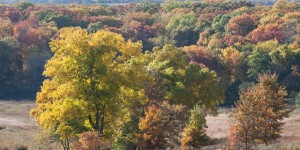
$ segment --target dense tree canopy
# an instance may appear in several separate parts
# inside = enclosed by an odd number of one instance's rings
[[[70,143],[86,136],[100,136],[108,148],[123,149],[160,149],[173,148],[182,144],[184,149],[200,148],[205,140],[210,140],[205,135],[205,118],[208,114],[216,115],[218,106],[232,106],[235,102],[246,98],[244,91],[259,82],[258,75],[268,72],[278,74],[278,85],[286,86],[287,92],[284,97],[293,100],[297,99],[300,89],[299,80],[300,48],[299,3],[282,0],[276,1],[264,0],[263,5],[242,1],[231,1],[209,0],[198,2],[170,0],[162,4],[147,1],[120,5],[105,5],[101,4],[81,5],[76,3],[61,5],[34,4],[27,2],[22,2],[12,5],[0,4],[0,98],[33,98],[37,92],[37,107],[31,112],[40,126],[63,142],[66,149],[70,148]],[[95,3],[91,1],[78,1],[78,3]],[[79,147],[85,145],[79,141]],[[57,1],[61,3],[72,1]]]

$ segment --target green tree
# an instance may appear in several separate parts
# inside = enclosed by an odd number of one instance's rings
[[[177,8],[188,8],[192,3],[188,1],[184,1],[172,0],[168,0],[166,1],[165,1],[162,7],[163,10],[167,12],[171,12],[173,10]]]
[[[297,93],[294,99],[295,99],[295,103],[297,107],[300,107],[300,93]]]
[[[195,105],[193,109],[189,112],[191,113],[189,121],[185,128],[184,127],[183,134],[181,140],[181,149],[186,150],[186,149],[199,148],[207,143],[209,139],[205,132],[205,128],[207,128],[206,123],[205,116],[203,111],[199,105]]]
[[[277,41],[271,41],[268,41],[257,44],[254,49],[252,53],[248,56],[247,60],[247,64],[249,67],[247,73],[249,78],[255,78],[258,74],[263,73],[271,69],[272,59],[269,54],[271,51],[275,49],[279,46]]]
[[[21,74],[22,74],[23,69],[23,65],[21,51],[18,44],[17,40],[12,37],[7,37],[0,40],[0,92],[0,97],[5,95],[9,93],[15,92],[17,92],[13,90],[20,85]]]
[[[161,8],[160,4],[159,3],[155,3],[146,1],[142,1],[141,3],[136,4],[136,6],[132,9],[136,12],[147,12],[151,14],[157,13]]]
[[[224,91],[218,80],[215,72],[211,71],[207,68],[203,68],[196,64],[190,64],[187,57],[186,53],[182,50],[171,45],[167,45],[162,49],[154,49],[152,56],[152,62],[148,66],[150,73],[148,74],[157,74],[157,76],[153,76],[155,85],[152,89],[159,90],[150,99],[159,100],[167,100],[174,104],[183,104],[188,106],[191,108],[198,103],[202,107],[204,107],[213,112],[215,112],[217,106],[223,101]]]
[[[231,16],[227,14],[223,15],[222,13],[221,15],[219,15],[215,17],[214,18],[212,22],[212,29],[218,32],[223,33],[225,32],[225,28],[224,28],[228,23],[231,18]]]
[[[131,114],[133,118],[142,118],[139,122],[139,132],[127,126],[123,133],[130,131],[139,135],[142,135],[142,141],[137,143],[140,146],[144,148],[165,148],[168,146],[174,146],[173,142],[180,144],[180,141],[176,140],[181,138],[178,136],[185,126],[184,122],[188,119],[182,120],[174,115],[168,116],[168,114],[175,114],[172,109],[164,104],[169,103],[172,105],[181,105],[185,106],[189,109],[197,105],[207,113],[216,114],[216,107],[222,102],[224,94],[223,89],[218,80],[215,72],[211,71],[207,68],[203,68],[198,65],[190,64],[188,60],[188,57],[184,51],[171,45],[165,45],[162,49],[156,48],[154,49],[153,53],[147,52],[146,53],[142,60],[136,60],[132,61],[126,70],[135,68],[135,74],[133,74],[134,83],[136,88],[131,88],[128,93],[140,93],[140,96],[128,96],[135,100],[138,97],[144,101],[144,105],[132,105],[135,109],[141,111],[133,111],[136,112]],[[127,137],[123,138],[123,142],[127,141],[129,145],[139,140],[131,134],[127,134]],[[143,115],[141,108],[147,108]],[[136,126],[136,122],[131,122],[131,126]],[[169,125],[176,122],[177,126]],[[170,137],[171,133],[174,137]],[[137,73],[138,76],[134,77]],[[133,115],[134,114],[141,114],[139,115]]]
[[[195,44],[199,37],[198,38],[199,33],[196,29],[196,22],[197,22],[195,14],[193,12],[185,14],[183,13],[178,14],[173,17],[172,17],[170,21],[166,27],[167,32],[170,34],[170,40],[174,40],[176,41],[176,45],[180,47],[190,45]]]
[[[104,26],[102,22],[100,21],[99,21],[95,23],[90,23],[87,28],[87,29],[89,33],[93,33],[101,29],[103,29]]]
[[[68,15],[62,14],[56,11],[49,9],[45,9],[47,10],[42,10],[38,12],[35,14],[37,18],[41,21],[48,23],[53,21],[57,26],[58,28],[67,27],[73,25],[74,25],[72,21],[70,16]]]
[[[30,7],[34,7],[35,6],[31,3],[26,1],[21,1],[15,4],[15,6],[16,8],[22,11],[25,10]]]

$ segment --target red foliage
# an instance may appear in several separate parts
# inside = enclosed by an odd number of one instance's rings
[[[95,16],[91,16],[87,18],[86,19],[86,20],[92,23],[95,23],[100,20],[99,17]]]
[[[193,45],[194,46],[188,46],[184,47],[184,51],[186,52],[188,57],[189,57],[190,61],[190,63],[195,64],[199,64],[204,67],[212,68],[213,66],[213,56],[203,47],[201,47]]]
[[[81,18],[80,19],[78,15],[77,17],[77,13],[68,9],[61,7],[56,6],[52,6],[51,8],[53,11],[58,13],[61,14],[69,16],[73,22],[79,22]]]
[[[142,31],[141,35],[143,35],[142,39],[147,39],[152,38],[158,36],[164,32],[164,27],[162,25],[158,24],[154,24],[151,26],[147,25],[142,27],[144,28],[140,31]]]
[[[246,42],[246,38],[242,36],[238,35],[226,34],[227,35],[223,37],[222,42],[223,43],[228,47],[236,43],[239,43],[244,44]]]
[[[21,14],[19,10],[11,6],[0,6],[0,17],[7,18],[8,18],[12,21],[15,22],[19,21],[19,19]]]
[[[152,25],[154,21],[153,15],[152,17],[151,14],[143,12],[139,12],[137,13],[128,13],[126,17],[127,21],[129,20],[131,21],[135,21],[139,22],[143,25]]]
[[[20,42],[21,46],[22,49],[26,49],[32,46],[47,47],[48,45],[48,43],[52,35],[51,36],[51,31],[44,27],[39,27],[39,22],[36,20],[32,19],[28,19],[17,24],[14,28],[14,38],[15,38]]]
[[[261,26],[251,32],[248,36],[253,43],[257,43],[261,41],[274,40],[278,40],[276,41],[283,42],[285,40],[284,37],[284,35],[282,31],[277,24],[268,24],[265,26]]]
[[[258,22],[258,18],[252,15],[247,14],[243,14],[239,16],[231,19],[228,24],[226,30],[228,32],[232,34],[237,35],[245,36],[250,32],[257,26]]]
[[[130,39],[134,41],[141,40],[147,40],[150,38],[156,37],[164,32],[164,28],[162,25],[158,24],[154,24],[150,26],[151,25],[142,25],[142,23],[135,21],[130,21],[132,22],[127,22],[122,28],[122,35],[128,39]]]
[[[38,27],[38,21],[36,20],[26,20],[17,24],[14,28],[14,38],[15,38],[21,43],[21,47],[24,48],[35,43],[36,42],[31,40],[31,39],[34,34],[34,30],[31,29],[34,28]]]

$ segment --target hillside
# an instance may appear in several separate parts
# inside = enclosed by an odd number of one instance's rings
[[[18,3],[0,5],[0,99],[12,99],[16,101],[2,101],[3,108],[0,114],[1,134],[3,146],[13,148],[23,145],[31,150],[43,146],[55,149],[73,150],[106,149],[176,149],[187,150],[192,149],[230,147],[236,149],[261,149],[270,144],[271,148],[283,146],[297,146],[299,138],[296,131],[292,133],[298,126],[298,112],[300,102],[300,3],[280,0],[273,4],[262,5],[246,1],[221,1],[215,0],[198,2],[188,1],[166,1],[162,3],[143,2],[118,5],[80,4],[39,4],[22,1]],[[34,99],[36,103],[21,101],[25,99]],[[38,138],[38,143],[31,141]],[[14,136],[17,140],[11,140]]]

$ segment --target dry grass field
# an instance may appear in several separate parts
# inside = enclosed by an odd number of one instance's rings
[[[300,109],[296,109],[291,113],[289,118],[283,120],[284,123],[285,121],[285,125],[283,128],[282,136],[277,143],[275,143],[268,145],[259,145],[254,149],[267,150],[300,150]],[[207,124],[208,128],[207,130],[207,134],[214,139],[215,139],[215,143],[214,145],[205,147],[204,149],[209,150],[221,149],[221,147],[225,147],[226,139],[228,133],[228,129],[231,122],[230,118],[229,117],[230,113],[230,109],[220,109],[219,111],[219,115],[216,117],[209,116],[205,119],[207,119]]]
[[[34,120],[29,117],[29,111],[35,106],[34,102],[28,101],[22,101],[18,102],[14,101],[0,101],[0,129],[1,127],[0,134],[0,146],[3,150],[4,148],[9,149],[15,149],[19,148],[23,146],[30,147],[28,148],[32,147],[33,140],[38,131],[38,127],[35,124]]]
[[[29,149],[39,149],[35,143],[34,140],[39,131],[39,129],[34,120],[34,119],[30,118],[30,117],[29,113],[32,108],[36,106],[34,101],[0,101],[0,150],[10,150],[21,149],[26,147]],[[54,149],[51,147],[45,147],[41,147],[43,149]]]
[[[10,150],[21,149],[22,147],[26,147],[33,150],[38,149],[34,141],[34,137],[39,133],[39,129],[34,120],[29,116],[29,112],[36,104],[32,101],[0,101],[0,150]],[[279,141],[279,143],[275,143],[270,145],[259,145],[256,149],[269,150],[300,150],[300,108],[291,113],[290,118],[283,120],[286,124],[283,131],[282,136],[283,136]],[[207,123],[208,127],[207,132],[209,136],[213,138],[215,143],[214,145],[205,147],[204,149],[211,150],[219,149],[223,146],[226,141],[226,137],[228,132],[228,128],[230,124],[229,114],[231,109],[219,109],[220,113],[217,117],[207,116]],[[39,145],[39,149],[60,149],[59,145],[51,145],[51,147],[40,147]]]

